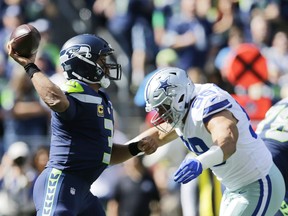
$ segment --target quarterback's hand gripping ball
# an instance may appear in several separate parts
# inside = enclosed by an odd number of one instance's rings
[[[29,24],[23,24],[19,26],[11,33],[10,39],[11,43],[11,46],[14,52],[19,56],[28,58],[35,54],[37,52],[41,38],[41,36],[38,30],[33,26]]]

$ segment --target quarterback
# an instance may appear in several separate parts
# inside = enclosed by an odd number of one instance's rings
[[[37,212],[37,216],[62,216],[66,215],[73,216],[104,216],[105,212],[98,198],[90,193],[90,186],[110,164],[120,163],[136,155],[142,151],[148,154],[153,153],[157,147],[150,142],[139,141],[126,145],[114,144],[112,140],[114,129],[113,107],[108,95],[101,89],[109,87],[110,80],[120,80],[122,71],[120,65],[115,62],[108,62],[107,58],[112,55],[114,51],[108,42],[98,36],[90,34],[83,34],[70,38],[63,46],[60,53],[60,62],[68,82],[61,89],[49,80],[41,70],[34,63],[36,54],[28,58],[18,55],[11,47],[12,40],[8,44],[9,55],[17,62],[22,65],[29,76],[38,94],[52,111],[51,128],[51,144],[49,161],[45,169],[38,178],[34,186],[33,197]]]

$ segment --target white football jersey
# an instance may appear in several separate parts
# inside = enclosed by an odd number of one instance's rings
[[[202,85],[196,84],[196,89],[197,95],[192,103],[185,123],[182,128],[177,128],[176,131],[183,141],[188,149],[199,155],[205,152],[213,145],[211,136],[205,127],[205,123],[209,121],[213,114],[226,110],[230,111],[238,121],[237,126],[239,133],[236,149],[236,152],[224,162],[211,168],[213,172],[226,188],[230,190],[235,190],[241,187],[249,184],[267,175],[273,163],[271,154],[265,145],[263,141],[259,138],[251,127],[250,120],[244,109],[240,106],[230,94],[213,84],[204,84]]]

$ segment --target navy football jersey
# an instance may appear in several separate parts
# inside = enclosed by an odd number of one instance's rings
[[[287,167],[288,161],[288,126],[287,122],[288,118],[288,97],[280,101],[272,106],[267,112],[264,119],[258,124],[256,131],[259,135],[264,141],[266,145],[272,153],[274,162],[280,170],[284,177],[286,184],[287,189],[288,187],[288,165]],[[285,198],[288,199],[288,193]]]
[[[69,108],[63,113],[52,112],[51,133],[51,146],[49,162],[47,166],[56,168],[71,173],[79,175],[92,183],[100,175],[110,162],[110,159],[112,147],[113,127],[114,123],[113,116],[113,109],[112,104],[107,95],[101,91],[96,92],[86,84],[82,82],[74,80],[69,80],[62,88],[70,102]]]

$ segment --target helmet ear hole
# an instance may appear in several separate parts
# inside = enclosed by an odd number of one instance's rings
[[[100,77],[104,76],[104,70],[97,64],[96,68],[96,72],[99,78]]]
[[[181,103],[184,99],[184,94],[179,98],[178,103]]]

